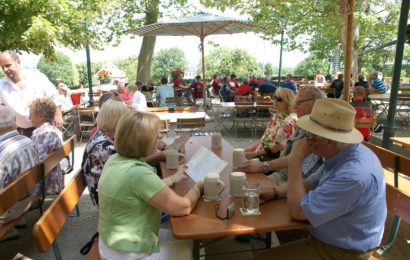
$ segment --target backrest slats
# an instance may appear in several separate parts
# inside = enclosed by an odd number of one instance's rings
[[[410,197],[406,195],[403,191],[388,184],[386,184],[386,195],[387,207],[390,212],[395,215],[398,216],[404,220],[408,223],[410,223]]]
[[[36,245],[40,252],[46,252],[53,243],[67,220],[70,214],[79,200],[86,186],[82,169],[80,169],[69,183],[65,187],[33,227],[33,235]]]
[[[4,214],[5,212],[19,200],[28,194],[31,194],[31,191],[34,187],[42,178],[43,164],[39,164],[28,170],[21,175],[15,180],[6,187],[0,191],[0,215]]]

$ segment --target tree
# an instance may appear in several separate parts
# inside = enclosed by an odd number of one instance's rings
[[[81,81],[86,83],[87,85],[88,79],[87,68],[87,64],[85,63],[78,63],[80,64],[76,64],[75,67],[78,72],[78,81],[81,82]],[[102,64],[100,63],[91,63],[91,69],[92,77],[102,66]]]
[[[73,86],[79,79],[75,79],[74,67],[69,57],[62,53],[56,51],[55,56],[55,60],[51,61],[46,59],[44,55],[42,55],[36,67],[47,76],[51,82],[55,82],[56,79],[61,79],[63,83],[69,86]]]
[[[111,7],[109,2],[102,0],[55,1],[47,0],[28,0],[24,1],[12,0],[0,0],[0,36],[0,50],[8,49],[31,52],[37,54],[43,54],[47,57],[52,57],[55,51],[54,46],[61,45],[75,49],[82,48],[88,42],[94,47],[98,48],[103,40],[103,37],[92,28],[86,29],[84,24],[85,17],[91,25],[97,19],[103,19],[104,12]]]
[[[310,56],[306,58],[296,66],[296,68],[294,71],[295,76],[302,77],[306,77],[313,78],[313,77],[318,69],[319,70],[323,73],[327,73],[329,67],[329,63],[326,60],[322,59],[318,59],[311,55],[312,56]]]
[[[264,38],[271,40],[275,44],[279,44],[279,35],[282,28],[285,29],[285,38],[284,45],[287,50],[299,49],[308,52],[319,58],[325,58],[330,54],[344,51],[345,41],[346,0],[329,0],[293,1],[271,0],[273,1],[257,0],[242,1],[236,0],[204,0],[203,4],[208,7],[215,7],[221,10],[230,7],[244,14],[249,15],[251,20],[265,28]],[[394,0],[377,1],[373,0],[357,0],[355,4],[355,20],[353,50],[353,74],[356,75],[362,62],[368,59],[368,55],[365,50],[389,41],[395,38],[396,28],[398,20],[399,5],[400,1]],[[379,54],[384,51],[379,50],[375,56],[381,61],[384,56]]]
[[[156,81],[163,77],[167,77],[171,70],[175,70],[177,68],[184,70],[187,66],[188,63],[186,59],[183,51],[177,48],[173,47],[174,48],[163,49],[159,51],[156,55],[155,54],[153,60],[152,75],[152,79]]]
[[[263,68],[259,68],[255,57],[251,56],[246,50],[237,48],[234,49],[221,47],[217,47],[212,50],[205,58],[206,62],[205,66],[206,66],[207,75],[211,76],[216,73],[217,73],[223,76],[227,76],[233,73],[240,78],[254,74],[259,75],[263,74]]]
[[[132,83],[136,82],[136,75],[137,59],[138,59],[136,55],[134,55],[123,59],[118,59],[114,61],[114,64],[125,73],[128,79],[128,82]]]
[[[266,63],[264,66],[264,75],[268,75],[272,76],[273,74],[273,67],[271,63]]]

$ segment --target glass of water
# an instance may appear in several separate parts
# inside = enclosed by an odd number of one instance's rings
[[[260,183],[256,180],[248,180],[243,183],[242,196],[242,210],[244,215],[259,215],[260,213],[259,207],[259,203]]]

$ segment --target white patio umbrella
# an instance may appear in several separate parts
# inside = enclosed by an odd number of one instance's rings
[[[262,29],[248,21],[238,18],[227,17],[204,13],[200,13],[197,15],[186,17],[171,21],[157,23],[129,30],[126,32],[142,36],[198,36],[200,39],[200,46],[202,57],[202,77],[205,81],[205,71],[204,48],[204,40],[206,36],[217,34],[227,34],[240,33],[254,31],[259,31]],[[204,96],[204,105],[207,101],[205,85],[203,90]]]

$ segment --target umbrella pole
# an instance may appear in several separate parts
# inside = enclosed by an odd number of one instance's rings
[[[207,93],[207,89],[205,79],[205,69],[204,52],[204,36],[201,36],[200,39],[201,43],[200,47],[201,45],[202,63],[202,78],[204,83],[203,86],[203,94],[204,102],[203,107],[204,105],[204,111],[208,110],[207,109],[207,100],[208,102]]]
[[[346,34],[345,51],[344,82],[344,94],[343,99],[347,102],[349,102],[350,98],[350,83],[351,79],[352,57],[353,35],[354,13],[354,0],[348,0],[347,3],[347,15]]]

